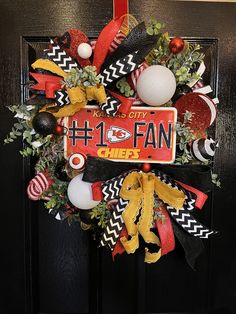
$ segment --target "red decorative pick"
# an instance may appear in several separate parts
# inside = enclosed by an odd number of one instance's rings
[[[64,135],[64,127],[60,125],[57,125],[54,133],[56,135],[60,135],[58,136],[63,135]]]
[[[185,44],[184,40],[183,39],[179,37],[176,37],[172,39],[171,40],[169,44],[169,48],[171,52],[171,53],[176,54],[180,53],[184,48]]]
[[[151,164],[149,163],[145,163],[143,164],[142,165],[142,171],[147,173],[148,172],[152,171],[151,170]]]

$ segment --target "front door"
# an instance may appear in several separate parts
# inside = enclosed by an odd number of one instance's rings
[[[219,231],[218,235],[205,242],[206,251],[199,259],[196,272],[186,264],[182,247],[177,244],[176,250],[161,259],[158,263],[151,265],[144,264],[142,252],[132,256],[122,255],[114,263],[108,251],[101,249],[97,250],[96,245],[76,222],[71,227],[66,223],[61,223],[50,216],[41,204],[28,201],[25,190],[31,175],[33,161],[27,160],[23,162],[18,152],[23,144],[19,141],[15,144],[1,147],[2,182],[1,187],[1,249],[0,314],[32,314],[41,313],[85,314],[99,313],[104,314],[211,313],[236,313],[236,300],[235,215],[236,189],[235,178],[236,162],[235,164],[236,78],[235,67],[236,3],[207,3],[192,1],[153,1],[130,0],[129,11],[140,21],[154,17],[166,24],[166,28],[171,36],[180,36],[201,44],[206,54],[207,70],[205,76],[206,83],[211,85],[214,97],[220,98],[217,121],[211,132],[219,142],[219,148],[216,154],[214,164],[214,172],[220,174],[222,189],[215,188],[199,218],[204,223]],[[0,116],[1,142],[11,128],[12,116],[4,106],[24,101],[26,95],[25,84],[29,66],[46,46],[50,36],[61,34],[69,28],[79,28],[92,38],[96,37],[104,26],[112,17],[112,0],[46,1],[12,1],[2,0],[0,4],[1,12],[0,27],[1,37],[0,62],[1,66],[0,97],[1,101]]]

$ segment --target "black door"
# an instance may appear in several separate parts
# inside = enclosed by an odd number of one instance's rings
[[[235,161],[236,81],[235,65],[236,15],[236,3],[210,3],[178,1],[130,0],[130,13],[134,14],[138,20],[147,20],[152,16],[164,22],[170,34],[184,37],[202,44],[206,54],[207,64],[206,81],[212,85],[214,95],[219,97],[218,116],[215,129],[211,130],[220,143],[215,159],[214,171],[221,176],[222,188],[214,190],[204,210],[200,215],[201,221],[217,229],[219,234],[206,243],[206,251],[199,260],[196,272],[186,264],[181,246],[177,246],[176,250],[153,265],[144,265],[142,253],[131,256],[120,256],[114,264],[108,251],[97,250],[96,246],[78,224],[69,225],[58,222],[39,204],[33,204],[27,200],[25,190],[31,175],[31,160],[22,160],[18,152],[22,145],[20,141],[1,148],[1,250],[0,314],[73,313],[131,314],[138,313],[219,313],[224,314],[236,312],[236,292],[235,213],[236,193],[235,175],[236,165]],[[70,28],[81,28],[89,37],[96,37],[105,24],[112,18],[112,0],[31,1],[27,0],[17,1],[0,0],[1,14],[0,25],[1,39],[0,60],[1,70],[0,97],[1,101],[0,114],[1,143],[11,127],[13,118],[4,106],[20,102],[26,96],[23,84],[27,78],[28,65],[37,57],[48,41],[48,37],[59,34]]]

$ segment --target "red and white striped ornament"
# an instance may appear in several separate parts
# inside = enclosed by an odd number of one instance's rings
[[[114,52],[118,47],[121,43],[126,37],[122,32],[118,32],[120,33],[117,33],[112,42],[109,49],[110,52]]]
[[[70,167],[76,170],[84,171],[82,170],[84,170],[87,157],[82,153],[75,153],[70,156],[68,162],[69,160],[69,163]]]
[[[27,192],[29,199],[34,200],[39,200],[41,197],[42,193],[46,192],[53,182],[54,181],[45,174],[47,173],[40,172],[30,181],[28,186],[27,188]]]
[[[137,87],[137,81],[139,77],[144,70],[150,66],[145,62],[143,62],[141,66],[137,69],[131,73],[130,77],[131,79],[133,89],[136,91]]]

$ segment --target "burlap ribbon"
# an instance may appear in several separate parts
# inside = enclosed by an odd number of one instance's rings
[[[156,262],[161,256],[161,244],[159,239],[155,233],[151,231],[153,219],[154,197],[154,191],[160,199],[167,204],[177,209],[182,208],[185,197],[184,192],[173,188],[169,185],[163,182],[152,173],[133,172],[125,177],[122,187],[120,191],[120,195],[124,200],[128,200],[129,202],[122,215],[130,239],[124,236],[120,240],[127,253],[134,253],[139,246],[139,234],[142,236],[145,242],[154,244],[159,248],[157,252],[151,253],[147,247],[145,249],[145,262],[150,263]]]

